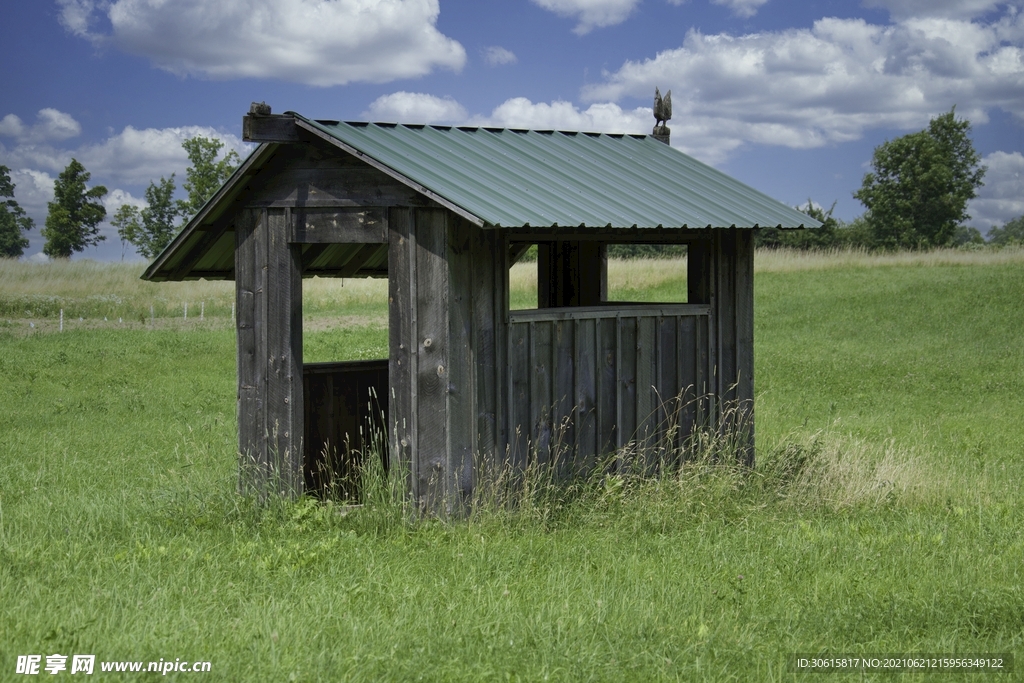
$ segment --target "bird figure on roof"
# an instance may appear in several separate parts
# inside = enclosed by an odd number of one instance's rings
[[[656,123],[652,133],[654,138],[662,142],[669,143],[671,129],[664,123],[672,118],[671,90],[667,91],[663,98],[659,90],[656,86],[653,111]]]
[[[664,125],[667,121],[671,119],[672,115],[671,90],[668,91],[663,98],[658,87],[656,87],[653,110],[656,121],[656,127]]]

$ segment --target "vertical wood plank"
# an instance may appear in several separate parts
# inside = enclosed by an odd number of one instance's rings
[[[405,474],[408,478],[407,490],[414,495],[412,471],[415,445],[414,428],[416,417],[413,402],[417,355],[414,351],[417,345],[415,330],[415,309],[412,285],[414,240],[412,210],[407,208],[392,208],[388,210],[389,336],[389,403],[388,430],[391,471]]]
[[[415,476],[419,493],[419,505],[423,511],[440,511],[447,502],[447,494],[453,490],[449,457],[448,411],[450,371],[449,344],[449,274],[447,260],[447,212],[439,209],[415,209],[416,252],[415,256],[416,300],[418,333],[416,386],[417,396],[416,403],[418,438]]]
[[[754,466],[754,341],[753,234],[751,230],[735,230],[735,288],[736,372],[738,419],[743,441],[741,449],[741,459],[749,466]]]
[[[530,367],[530,353],[529,326],[521,324],[510,327],[508,355],[511,378],[509,384],[509,435],[510,463],[516,471],[526,468],[529,458],[529,453],[532,446],[530,391],[530,373],[522,369]]]
[[[598,435],[599,455],[603,456],[616,451],[618,434],[616,409],[618,392],[615,342],[616,334],[616,318],[605,318],[598,321],[597,330],[597,350],[596,354],[599,364],[597,375],[598,383],[598,406],[597,411],[599,418]]]
[[[598,448],[597,415],[597,375],[599,371],[597,353],[595,342],[597,321],[592,318],[576,320],[575,332],[576,368],[575,378],[576,448],[574,474],[589,474],[597,462]]]
[[[288,244],[288,215],[286,209],[270,209],[267,214],[264,321],[266,376],[266,423],[271,471],[279,480],[281,494],[292,496],[301,494],[303,487],[302,460],[303,409],[302,402],[301,246]]]
[[[448,401],[448,469],[451,488],[446,491],[448,513],[463,509],[472,492],[474,452],[476,444],[476,389],[477,348],[474,342],[474,317],[474,297],[489,298],[487,291],[474,292],[473,270],[482,257],[477,248],[476,233],[481,230],[459,217],[449,216],[447,221],[448,313],[449,344]]]
[[[553,404],[552,419],[553,423],[552,456],[556,464],[555,469],[558,477],[565,477],[571,470],[575,447],[577,426],[575,422],[575,378],[576,372],[575,361],[575,325],[573,320],[558,320],[553,323],[552,332]]]
[[[235,279],[236,301],[237,367],[237,401],[239,465],[239,487],[242,494],[259,485],[259,468],[265,457],[262,448],[265,444],[262,434],[262,395],[256,388],[261,384],[262,374],[257,363],[257,338],[255,329],[257,293],[256,242],[258,237],[255,233],[260,228],[261,212],[252,210],[242,210],[235,224]]]
[[[527,368],[529,392],[530,430],[532,445],[530,456],[533,463],[548,463],[552,455],[551,450],[555,433],[553,387],[553,353],[552,349],[553,325],[550,321],[528,323],[530,352],[528,365],[520,366]]]
[[[620,416],[619,425],[621,432],[621,446],[630,451],[635,451],[637,438],[637,429],[639,417],[637,413],[637,318],[624,316],[619,319],[619,389]]]
[[[650,457],[657,438],[657,424],[656,397],[654,385],[656,372],[656,318],[650,317],[637,317],[636,370],[637,436],[640,454],[644,456],[644,471],[649,472],[654,465]]]

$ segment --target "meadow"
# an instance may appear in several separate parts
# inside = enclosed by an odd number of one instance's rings
[[[753,471],[702,461],[661,479],[606,479],[538,491],[514,511],[484,507],[465,520],[410,520],[398,506],[381,503],[353,509],[309,500],[261,505],[236,493],[235,354],[231,320],[232,283],[143,283],[138,264],[0,264],[0,680],[13,679],[18,654],[92,654],[99,660],[198,660],[212,662],[210,674],[169,673],[168,680],[278,681],[405,680],[449,681],[692,681],[893,680],[894,674],[796,674],[788,666],[793,653],[1024,654],[1024,304],[1024,250],[899,254],[758,252],[755,283],[757,465]],[[304,291],[306,361],[385,357],[386,285],[382,282],[311,280]],[[685,295],[685,268],[680,260],[611,263],[612,298],[672,301]],[[512,272],[513,307],[531,305],[530,265]],[[134,680],[153,676],[98,672],[101,680]],[[943,674],[941,680],[976,680],[971,674]],[[902,674],[898,680],[931,680],[936,675]]]

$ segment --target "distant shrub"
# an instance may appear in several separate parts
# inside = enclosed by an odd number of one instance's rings
[[[1008,222],[1001,228],[993,226],[988,233],[988,240],[993,244],[998,246],[1019,245],[1024,245],[1024,216],[1020,216]]]

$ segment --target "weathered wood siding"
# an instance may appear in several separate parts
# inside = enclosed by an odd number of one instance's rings
[[[300,246],[288,244],[288,226],[284,209],[242,210],[235,224],[238,361],[238,408],[240,468],[240,488],[267,492],[272,490],[285,495],[298,495],[303,491],[302,460],[303,417],[301,257]]]
[[[635,445],[637,451],[646,451],[691,432],[695,424],[706,417],[706,397],[713,380],[708,354],[710,307],[706,305],[678,304],[647,304],[512,311],[508,331],[508,395],[509,452],[512,466],[521,468],[530,462],[556,462],[558,471],[566,475],[591,468],[599,457]]]
[[[444,209],[392,209],[389,213],[389,318],[391,399],[388,428],[392,465],[409,472],[409,490],[422,510],[449,513],[465,503],[473,491],[476,459],[494,460],[494,453],[505,445],[505,433],[499,404],[504,377],[504,321],[507,308],[507,244],[502,233],[482,230]]]
[[[356,499],[360,485],[359,476],[366,457],[376,454],[386,443],[386,417],[389,405],[388,360],[376,360],[304,364],[303,369],[305,417],[304,450],[304,475],[307,490],[344,499]]]
[[[753,465],[754,439],[753,251],[753,230],[721,229],[711,231],[710,239],[691,244],[688,249],[688,285],[690,302],[711,306],[710,356],[712,366],[715,370],[712,388],[714,403],[711,408],[723,429],[737,432],[742,440],[741,457],[748,465]]]

